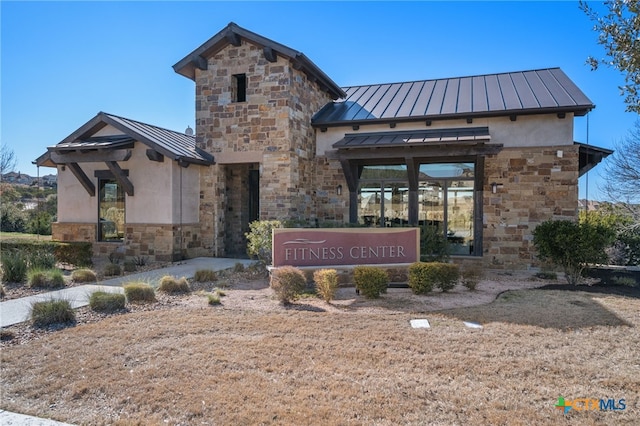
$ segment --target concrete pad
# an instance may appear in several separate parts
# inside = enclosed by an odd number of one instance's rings
[[[465,321],[463,322],[466,327],[471,328],[477,329],[481,329],[484,327],[480,324],[475,322],[467,322]]]
[[[60,422],[48,419],[39,418],[16,413],[8,412],[0,409],[0,424],[4,426],[74,426],[67,423]]]
[[[426,319],[412,319],[414,320],[410,320],[410,325],[411,323],[412,328],[430,328],[430,324],[428,320]]]

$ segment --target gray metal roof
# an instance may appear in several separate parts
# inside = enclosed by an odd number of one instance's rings
[[[207,69],[207,59],[214,55],[228,45],[235,43],[239,44],[241,38],[270,51],[270,55],[276,54],[287,58],[292,61],[294,68],[302,70],[308,77],[331,95],[334,100],[346,96],[342,89],[316,65],[302,53],[291,48],[243,28],[231,21],[226,27],[178,62],[173,67],[174,71],[190,79],[195,81],[195,68]]]
[[[213,164],[213,156],[196,147],[195,137],[115,115],[100,112],[94,117],[58,144],[47,148],[48,152],[53,151],[85,150],[90,149],[112,149],[120,147],[125,144],[129,144],[133,141],[139,141],[172,160],[188,163],[208,165]],[[92,137],[95,133],[109,124],[124,133],[124,135],[117,135],[97,137]],[[36,160],[37,165],[51,165],[48,157],[45,153]]]
[[[409,82],[346,87],[347,97],[328,104],[315,115],[312,121],[314,126],[339,125],[383,121],[387,122],[444,118],[454,118],[545,113],[550,112],[572,112],[581,117],[594,108],[593,104],[559,67],[537,70]]]
[[[474,128],[437,129],[405,132],[383,132],[351,134],[346,134],[343,139],[333,144],[334,148],[344,148],[348,149],[359,148],[367,148],[376,147],[376,148],[431,144],[472,141],[489,141],[490,137],[488,127],[478,127]]]

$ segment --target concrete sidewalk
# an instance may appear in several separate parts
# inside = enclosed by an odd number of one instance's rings
[[[193,278],[196,271],[200,269],[209,269],[217,271],[226,270],[234,267],[236,263],[241,263],[246,266],[255,262],[247,259],[215,258],[207,258],[201,257],[175,263],[167,267],[101,281],[95,284],[77,286],[18,299],[0,302],[0,327],[5,327],[29,320],[31,306],[35,302],[57,299],[68,300],[73,308],[77,308],[88,305],[90,294],[96,291],[123,292],[122,283],[138,280],[156,284],[162,276],[169,275],[180,277]]]

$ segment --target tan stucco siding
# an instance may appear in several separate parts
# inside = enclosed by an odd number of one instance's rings
[[[354,131],[351,126],[331,127],[324,132],[316,129],[316,137],[317,141],[316,150],[316,155],[324,155],[328,152],[335,151],[331,145],[341,140],[345,134],[352,134],[376,132],[393,132],[413,130],[427,131],[448,128],[461,128],[488,127],[492,143],[502,144],[506,147],[525,147],[569,145],[573,145],[573,114],[568,113],[564,119],[560,119],[554,114],[517,116],[516,121],[512,121],[507,117],[474,118],[472,123],[468,123],[464,120],[446,120],[434,121],[427,127],[424,121],[405,123],[398,123],[395,128],[390,128],[389,124],[381,124],[361,125],[358,131]]]
[[[130,160],[119,162],[121,169],[129,171],[129,179],[134,187],[134,196],[125,195],[126,223],[170,224],[189,223],[198,222],[199,196],[199,175],[201,166],[191,165],[184,169],[168,158],[161,162],[150,161],[146,156],[147,145],[136,142]],[[91,197],[69,169],[63,170],[58,166],[58,222],[84,222],[91,223],[97,221],[98,201],[98,180],[95,176],[95,170],[108,170],[105,163],[80,163],[80,167],[96,187],[96,195]],[[182,207],[179,201],[181,183],[182,185]]]

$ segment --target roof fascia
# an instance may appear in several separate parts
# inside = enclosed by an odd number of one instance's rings
[[[470,112],[450,114],[428,115],[413,117],[384,118],[370,119],[351,120],[324,122],[318,122],[312,118],[311,126],[315,128],[321,128],[375,124],[406,123],[430,120],[454,120],[452,119],[506,117],[530,115],[572,113],[576,116],[584,116],[594,108],[594,105],[583,105],[571,107],[527,109],[515,110],[507,110],[491,112]]]

